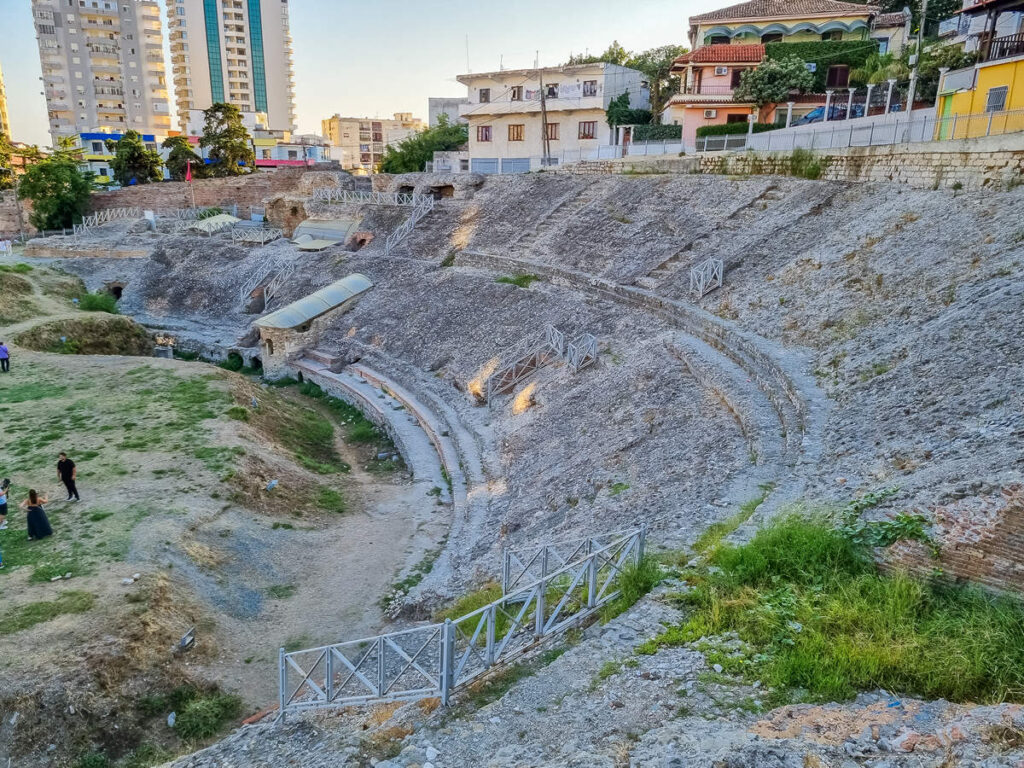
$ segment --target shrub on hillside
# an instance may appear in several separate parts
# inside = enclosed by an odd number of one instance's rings
[[[112,314],[118,314],[117,301],[116,297],[110,293],[105,291],[98,291],[93,293],[86,293],[79,296],[79,308],[85,311],[96,312],[104,312]]]

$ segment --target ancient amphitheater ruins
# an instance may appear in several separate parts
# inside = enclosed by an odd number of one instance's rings
[[[341,554],[328,533],[284,546],[297,569],[292,581],[318,625],[307,633],[266,625],[290,619],[236,608],[258,546],[189,566],[154,517],[149,562],[138,539],[124,551],[146,579],[160,575],[190,595],[200,616],[209,602],[257,652],[243,665],[228,639],[167,660],[242,697],[249,722],[220,742],[194,741],[173,766],[684,766],[1014,766],[1024,764],[1024,714],[1016,703],[955,703],[876,688],[844,700],[781,700],[748,675],[728,680],[728,660],[748,652],[739,635],[636,654],[636,648],[685,619],[689,606],[677,599],[709,527],[736,544],[792,509],[836,509],[868,497],[866,519],[923,514],[938,559],[916,540],[876,550],[881,566],[1014,592],[1024,588],[1022,499],[1024,427],[1024,187],[1013,184],[957,185],[805,179],[651,166],[498,176],[412,174],[358,179],[333,171],[280,171],[234,182],[197,182],[200,207],[220,207],[220,216],[198,219],[175,182],[97,195],[95,219],[74,234],[31,239],[13,260],[80,278],[88,290],[114,292],[120,313],[142,326],[166,355],[241,361],[250,372],[241,406],[255,419],[278,395],[265,382],[288,377],[352,405],[391,439],[413,490],[392,525]],[[102,681],[56,676],[53,681],[79,680],[89,697],[45,695],[51,718],[105,727],[168,730],[164,708],[149,720],[117,709]],[[18,733],[39,711],[9,698],[0,705],[0,754],[14,766],[49,766],[46,735]],[[622,572],[645,555],[675,554],[676,573],[619,616],[608,615]],[[242,524],[215,537],[212,518],[244,514],[245,501],[232,496],[189,529],[208,550],[240,541]],[[53,743],[64,765],[100,741],[113,760],[135,747],[64,726],[75,739]],[[453,613],[442,609],[488,583],[487,598]],[[36,697],[26,679],[0,669],[0,682]],[[320,577],[344,566],[369,581]],[[205,643],[220,630],[200,621],[192,628]],[[170,371],[203,363],[157,360]]]

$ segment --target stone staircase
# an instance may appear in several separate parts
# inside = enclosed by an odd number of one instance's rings
[[[598,192],[593,184],[574,197],[564,200],[539,222],[534,229],[524,234],[514,245],[514,250],[521,252],[529,252],[537,242],[550,232],[568,223],[581,211],[598,197]]]
[[[733,231],[748,228],[751,220],[765,216],[767,211],[778,201],[783,199],[783,195],[775,185],[771,185],[756,197],[731,212],[726,218],[721,226],[690,241],[670,256],[658,264],[645,275],[635,279],[633,284],[648,290],[656,291],[662,286],[673,281],[678,274],[698,262],[715,255],[712,239],[721,237],[722,231]],[[724,258],[726,272],[738,266],[742,257]]]

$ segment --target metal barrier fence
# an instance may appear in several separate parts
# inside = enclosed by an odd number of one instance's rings
[[[438,697],[447,706],[454,691],[480,677],[497,664],[506,663],[535,647],[540,641],[576,625],[619,595],[618,584],[623,569],[643,556],[645,533],[643,528],[617,535],[603,545],[590,538],[589,551],[576,550],[578,556],[522,586],[504,590],[503,598],[456,619],[378,636],[288,653],[282,648],[279,654],[279,715],[307,709]]]
[[[264,245],[283,236],[283,230],[277,228],[248,226],[242,227],[235,226],[229,232],[232,241],[244,244],[253,244]]]
[[[384,252],[389,257],[392,251],[405,237],[409,235],[419,221],[433,210],[436,200],[430,196],[421,196],[411,195],[407,197],[416,198],[417,201],[408,219],[386,238]]]
[[[919,117],[912,113],[904,115],[891,114],[886,116],[838,120],[815,124],[812,129],[792,128],[753,134],[697,137],[697,152],[742,149],[746,148],[767,151],[791,151],[795,149],[825,149],[864,146],[881,146],[1001,135],[1024,131],[1024,109],[939,117],[929,110],[927,115]]]
[[[81,223],[73,226],[73,235],[79,235],[84,234],[94,227],[117,220],[132,219],[142,218],[141,208],[135,207],[122,207],[116,208],[104,209],[82,219]]]
[[[722,286],[723,282],[724,262],[720,259],[710,258],[690,269],[690,290],[698,300],[711,291]]]
[[[320,202],[355,203],[365,203],[379,205],[390,205],[414,207],[420,205],[426,199],[434,199],[426,196],[409,193],[391,193],[356,191],[333,187],[322,187],[314,190],[312,200]]]

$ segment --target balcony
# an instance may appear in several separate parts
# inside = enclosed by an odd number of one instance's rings
[[[990,61],[1019,56],[1024,56],[1024,32],[992,39],[985,60]]]

